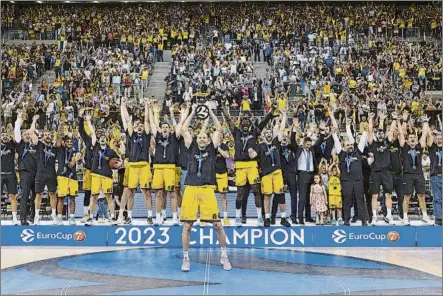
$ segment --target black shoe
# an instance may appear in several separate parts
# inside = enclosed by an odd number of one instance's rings
[[[298,222],[296,216],[292,216],[291,214],[290,218],[293,224],[298,224]]]
[[[356,223],[358,219],[357,215],[356,217],[355,215],[352,219],[352,223]]]
[[[345,221],[344,224],[344,226],[350,226],[350,222],[349,221]]]
[[[152,217],[148,217],[147,220],[147,224],[149,225],[153,225],[153,218]]]
[[[166,217],[168,216],[164,216],[163,219],[164,222],[166,222],[168,218]]]
[[[367,221],[363,221],[362,224],[362,226],[368,226],[368,222]]]
[[[118,225],[118,219],[116,218],[112,218],[111,220],[110,218],[111,225]]]
[[[34,223],[34,216],[30,216],[28,222],[32,224]]]
[[[310,217],[309,217],[304,220],[307,222],[312,223],[316,222]]]
[[[21,220],[21,225],[24,226],[28,226],[29,224],[29,222],[25,220]]]
[[[241,220],[242,225],[243,224],[246,224],[247,222],[246,216],[243,216]]]
[[[442,219],[436,219],[435,221],[435,225],[440,226],[442,226]]]
[[[305,225],[304,219],[302,217],[301,219],[300,217],[299,222],[298,224],[303,225]]]
[[[287,218],[281,218],[280,224],[286,227],[291,227],[291,225],[288,220]]]
[[[270,218],[266,218],[264,221],[264,227],[270,227],[271,223],[271,219]]]
[[[275,225],[276,223],[276,218],[275,217],[271,217],[271,225]]]
[[[124,220],[124,225],[132,225],[132,219],[128,217]]]

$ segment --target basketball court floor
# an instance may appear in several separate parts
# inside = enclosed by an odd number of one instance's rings
[[[190,254],[191,264],[191,271],[187,273],[180,272],[182,255],[181,248],[91,247],[1,247],[1,294],[39,295],[146,295],[151,294],[164,295],[168,294],[183,295],[235,295],[246,294],[253,295],[275,294],[298,295],[339,294],[352,295],[442,295],[442,248],[271,248],[261,249],[247,248],[227,249],[233,267],[232,271],[224,271],[220,263],[220,248],[191,248]]]

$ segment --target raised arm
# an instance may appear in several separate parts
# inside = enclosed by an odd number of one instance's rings
[[[89,113],[87,116],[86,114],[86,119],[88,126],[89,129],[91,133],[91,142],[92,146],[95,146],[96,142],[97,144],[97,139],[96,135],[95,130],[91,122],[91,116]]]
[[[180,111],[180,120],[176,127],[176,136],[179,137],[182,135],[183,127],[185,121],[187,116],[189,113],[189,103],[188,105],[187,103],[186,108],[182,108]]]
[[[147,102],[147,100],[145,100],[145,104],[144,117],[144,123],[145,133],[148,134],[150,133],[149,115],[149,108]]]
[[[182,134],[184,141],[186,147],[189,148],[192,143],[193,139],[193,137],[189,131],[189,129],[188,131],[191,122],[195,114],[196,109],[197,105],[195,104],[193,105],[192,106],[192,111],[184,122],[183,126],[182,127]]]
[[[367,133],[365,130],[362,135],[358,144],[358,148],[361,153],[363,153],[367,142]]]
[[[154,137],[155,138],[157,134],[157,132],[159,128],[155,123],[153,105],[149,102],[151,101],[147,101],[149,117],[149,120],[152,134]]]
[[[393,119],[388,132],[388,140],[389,142],[393,142],[395,140],[394,137],[394,132],[397,126],[397,122],[396,118],[393,118]]]
[[[17,115],[17,117],[14,128],[14,135],[15,141],[16,143],[20,143],[22,139],[21,134],[21,127],[23,123],[23,114],[20,110]]]
[[[346,135],[349,141],[353,144],[355,143],[355,139],[353,135],[351,130],[351,126],[352,120],[348,118],[346,120]]]
[[[338,136],[337,131],[336,129],[333,129],[332,135],[334,142],[334,147],[333,149],[337,155],[338,154],[342,151],[342,146],[340,140]]]
[[[235,126],[234,122],[227,109],[225,104],[223,102],[222,105],[222,112],[224,116],[229,128],[232,134],[233,132],[234,134]]]
[[[123,107],[123,98],[122,100],[122,104],[120,106],[120,113],[123,126],[124,131],[127,131],[127,124],[128,118],[126,114],[125,113],[125,109],[127,109]]]
[[[406,123],[401,124],[403,123],[401,121],[401,117],[400,115],[397,121],[398,127],[398,137],[400,146],[403,147],[405,143],[405,128]]]
[[[375,114],[371,112],[369,115],[368,130],[368,144],[370,144],[370,146],[373,142],[373,122],[375,115]]]
[[[286,111],[283,111],[282,118],[279,126],[278,133],[278,140],[281,142],[283,140],[284,132],[287,120],[287,115]]]
[[[422,148],[428,147],[427,146],[427,139],[428,133],[430,133],[429,123],[429,119],[426,115],[424,116],[423,117],[423,125],[422,134],[420,140],[420,144]]]
[[[332,126],[336,128],[338,131],[338,125],[337,121],[334,116],[333,112],[329,106],[328,105],[328,110],[329,116],[331,120]]]
[[[262,121],[258,124],[257,128],[259,133],[264,129],[269,122],[274,116],[275,115],[273,115],[276,109],[276,105],[273,105],[270,111]]]
[[[209,113],[213,121],[213,122],[215,129],[214,133],[212,135],[212,140],[214,147],[218,147],[220,145],[222,129],[222,126],[216,115],[215,115],[211,109],[210,107],[209,109]]]
[[[29,131],[31,135],[32,136],[35,132],[36,127],[36,123],[39,118],[39,115],[34,115],[33,118],[33,120],[30,128]]]

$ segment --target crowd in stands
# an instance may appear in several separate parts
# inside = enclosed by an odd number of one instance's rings
[[[7,124],[1,132],[12,136],[18,116],[23,120],[22,128],[32,128],[34,118],[37,130],[55,132],[60,136],[72,135],[73,146],[80,150],[85,149],[80,135],[79,114],[91,111],[91,124],[96,129],[104,130],[111,148],[120,153],[126,140],[125,123],[121,118],[122,102],[134,119],[144,120],[145,103],[150,95],[146,90],[157,61],[164,61],[163,51],[171,49],[172,59],[164,98],[148,99],[157,111],[163,108],[162,118],[172,124],[175,117],[191,104],[205,104],[219,115],[224,114],[223,124],[224,140],[234,156],[236,148],[235,133],[224,111],[228,108],[235,127],[240,128],[244,119],[249,118],[257,128],[268,113],[276,118],[267,121],[275,127],[289,128],[285,133],[288,138],[292,131],[299,146],[311,140],[318,160],[308,172],[320,171],[322,178],[338,175],[328,171],[340,163],[333,154],[340,155],[333,135],[349,143],[351,133],[366,159],[363,164],[364,176],[369,178],[371,167],[366,160],[376,161],[366,141],[372,131],[367,128],[378,126],[390,136],[389,145],[399,139],[400,129],[405,129],[403,136],[413,134],[424,139],[439,139],[442,128],[438,110],[442,107],[441,97],[437,99],[429,96],[427,91],[442,90],[442,75],[441,42],[435,43],[431,39],[441,40],[441,7],[430,4],[412,4],[405,6],[386,4],[363,4],[335,5],[298,3],[276,4],[254,3],[232,4],[166,4],[151,3],[115,5],[2,5],[2,31],[20,30],[19,37],[32,40],[47,39],[59,40],[58,45],[2,45],[2,118]],[[373,218],[369,181],[364,179],[368,216],[358,216],[364,223]],[[49,82],[44,79],[35,87],[36,80],[49,71],[55,71],[55,81]],[[435,161],[429,151],[442,144],[427,142],[421,147],[431,160]],[[263,61],[268,64],[264,77],[258,77],[256,66]],[[303,213],[291,208],[294,223],[303,221]],[[424,221],[428,223],[427,214],[420,197],[420,206]],[[320,147],[327,137],[328,155]],[[235,160],[229,159],[230,171],[235,171]],[[202,124],[195,120],[195,129],[199,130]],[[305,219],[309,222],[310,216],[306,207]],[[413,40],[418,30],[421,40]],[[404,209],[397,209],[402,219]],[[309,201],[297,204],[304,208]],[[421,187],[415,190],[421,195]]]

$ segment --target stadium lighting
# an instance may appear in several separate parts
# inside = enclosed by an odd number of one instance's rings
[[[93,1],[93,3],[99,3],[99,1]]]
[[[37,3],[42,4],[44,2],[40,1],[36,1]]]
[[[15,2],[14,1],[10,1],[10,3],[14,4]]]

